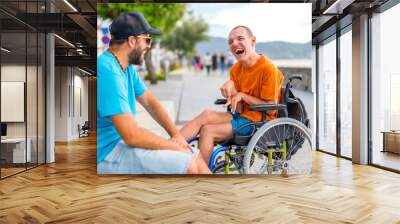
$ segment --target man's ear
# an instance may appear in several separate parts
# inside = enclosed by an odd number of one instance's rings
[[[136,38],[133,36],[129,36],[128,39],[128,45],[129,47],[134,48],[136,44]]]
[[[254,35],[252,38],[252,46],[255,47],[256,43],[256,38]]]

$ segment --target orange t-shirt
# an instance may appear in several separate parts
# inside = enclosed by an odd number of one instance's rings
[[[283,82],[284,77],[280,70],[265,56],[261,54],[261,58],[256,62],[256,64],[249,68],[245,68],[240,62],[235,63],[230,72],[230,79],[233,81],[238,92],[241,92],[258,98],[267,101],[272,101],[276,103],[279,103],[281,92],[281,86]],[[260,112],[250,110],[248,103],[243,103],[243,112],[239,115],[245,118],[249,119],[253,121],[261,121],[262,116]],[[277,118],[277,111],[273,115],[267,114],[267,120],[271,120]]]

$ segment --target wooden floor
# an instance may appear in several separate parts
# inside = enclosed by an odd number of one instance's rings
[[[26,170],[25,167],[23,168],[1,168],[1,176],[2,178],[18,173]]]
[[[398,170],[400,170],[400,154],[396,154],[391,152],[383,152],[376,150],[373,155],[373,163],[379,165],[393,169]]]
[[[315,153],[313,173],[310,177],[233,176],[226,177],[184,176],[97,176],[96,171],[96,143],[94,138],[86,138],[80,141],[56,145],[56,163],[39,167],[0,181],[0,223],[167,223],[378,223],[400,223],[400,175],[372,167],[355,165],[348,161],[321,153]]]
[[[14,175],[21,172],[28,170],[26,169],[31,169],[36,167],[38,165],[35,163],[27,163],[27,167],[25,167],[25,164],[18,164],[18,167],[13,167],[1,168],[0,173],[1,171],[1,178],[5,178],[9,176]]]

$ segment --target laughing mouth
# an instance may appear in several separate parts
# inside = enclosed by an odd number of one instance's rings
[[[240,55],[244,54],[244,49],[236,49],[235,52],[236,55]]]

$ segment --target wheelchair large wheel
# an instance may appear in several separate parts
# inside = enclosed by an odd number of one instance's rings
[[[244,172],[246,174],[277,174],[281,173],[289,175],[300,174],[311,174],[312,162],[312,144],[310,131],[303,123],[291,118],[279,118],[266,123],[259,129],[257,131],[251,139],[245,152],[243,164]],[[268,153],[272,154],[271,160],[269,162]]]

